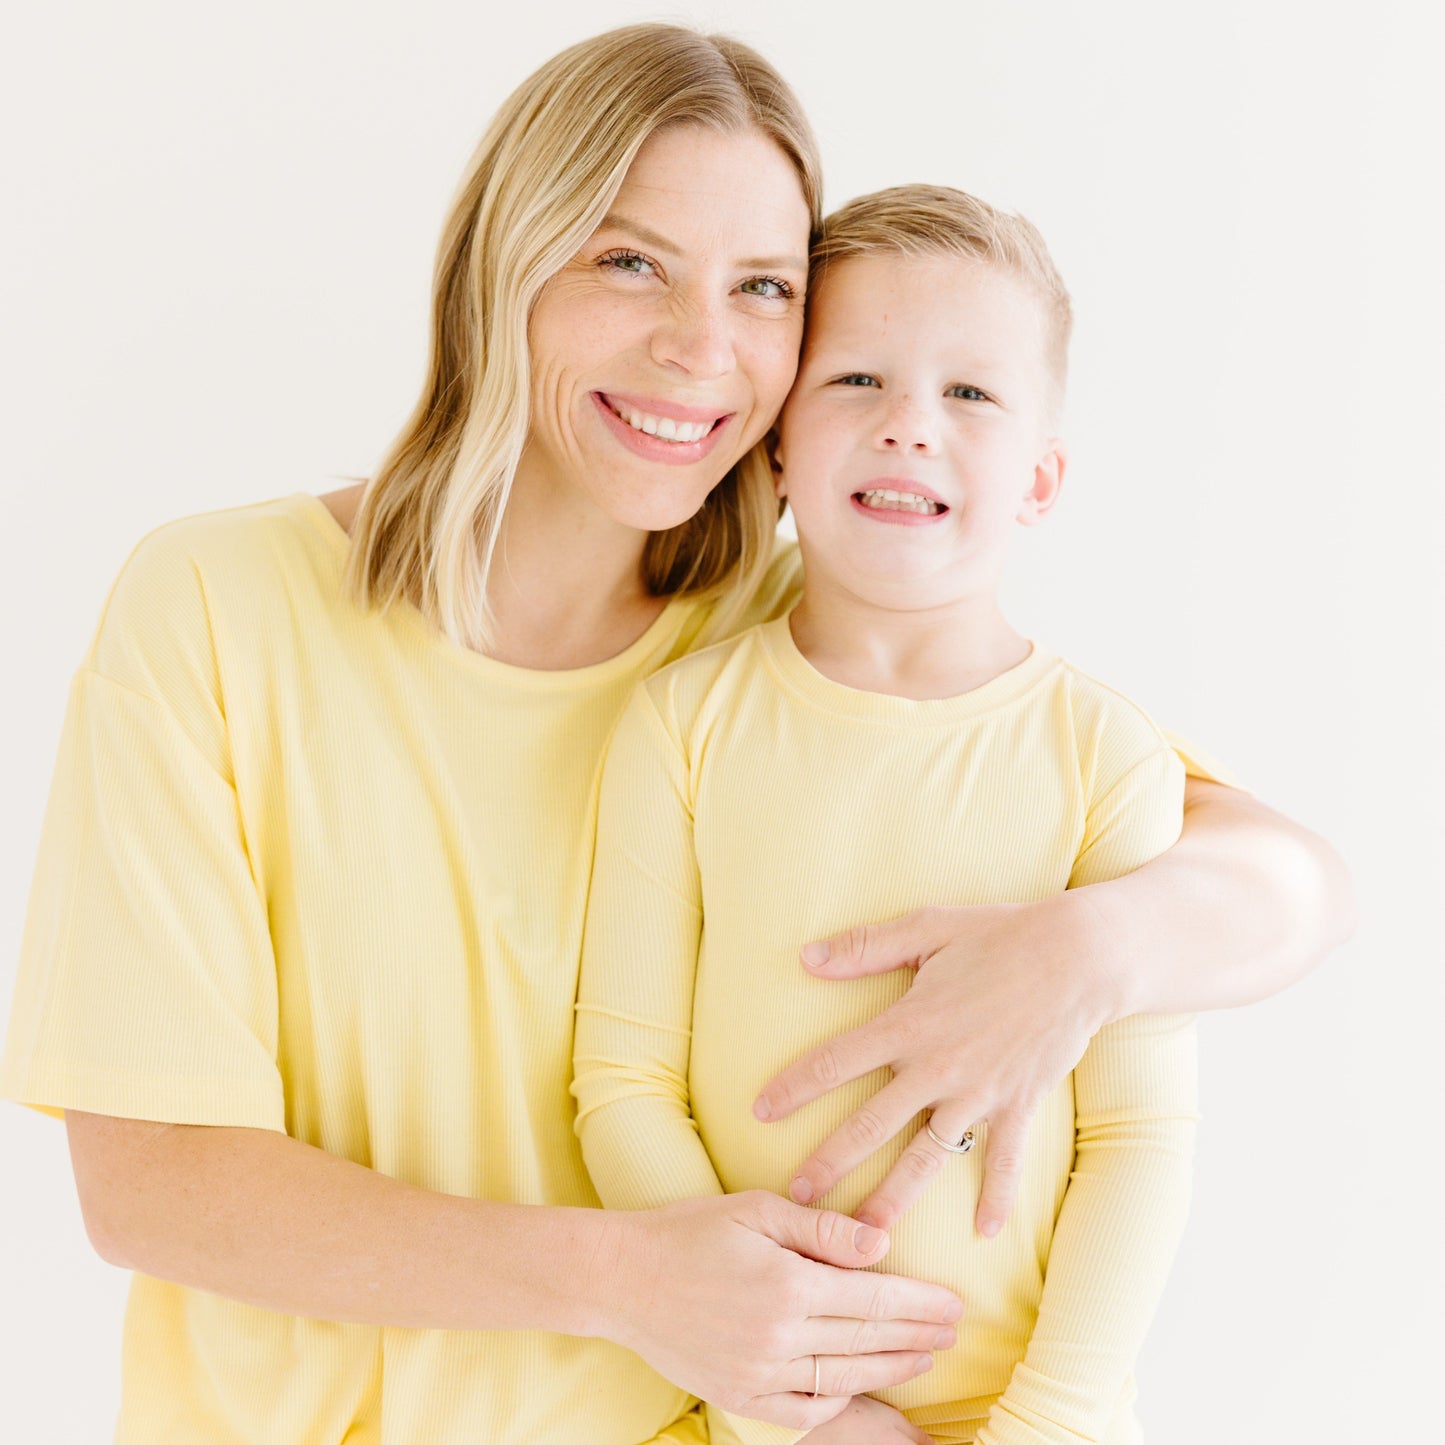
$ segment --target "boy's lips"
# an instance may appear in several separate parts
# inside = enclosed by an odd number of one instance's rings
[[[941,520],[949,511],[948,504],[931,488],[906,478],[881,477],[872,479],[853,492],[850,500],[854,509],[874,520],[911,525],[934,523]]]

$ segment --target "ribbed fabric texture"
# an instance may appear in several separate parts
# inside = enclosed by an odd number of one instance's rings
[[[908,972],[846,982],[813,979],[798,961],[803,942],[921,906],[1031,900],[1126,873],[1164,850],[1179,834],[1184,770],[1161,733],[1133,704],[1038,647],[1017,667],[961,698],[919,702],[857,691],[826,680],[796,651],[785,617],[686,659],[645,683],[621,720],[607,754],[575,1040],[578,1128],[588,1166],[607,1206],[639,1208],[694,1194],[762,1188],[785,1194],[794,1167],[886,1078],[881,1074],[840,1088],[780,1123],[756,1123],[750,1104],[764,1081],[809,1048],[874,1016],[910,986]],[[886,1269],[947,1283],[967,1302],[958,1345],[920,1379],[880,1394],[941,1442],[1023,1445],[1136,1441],[1130,1373],[1187,1214],[1196,1102],[1195,1037],[1189,1018],[1133,1017],[1102,1030],[1070,1079],[1047,1099],[1032,1126],[1023,1192],[1004,1232],[987,1242],[973,1230],[984,1150],[954,1159],[895,1230]],[[901,1137],[820,1202],[851,1213],[900,1155]],[[713,1444],[774,1442],[790,1435],[711,1412]]]
[[[37,865],[0,1091],[47,1109],[277,1130],[425,1188],[474,1197],[558,1205],[597,1205],[575,1141],[569,1094],[576,973],[590,864],[598,757],[636,682],[687,650],[706,618],[705,604],[676,600],[633,647],[599,666],[559,674],[522,671],[452,647],[409,606],[367,616],[342,599],[346,538],[316,497],[300,497],[174,523],[142,542],[119,578],[72,693]],[[639,1445],[685,1414],[691,1400],[617,1346],[548,1334],[383,1330],[291,1318],[137,1276],[126,1320],[120,1440],[140,1444],[310,1445],[340,1440],[408,1445]],[[750,620],[775,614],[796,593],[796,557],[781,554]],[[695,1416],[662,1437],[679,1443],[702,1438]]]

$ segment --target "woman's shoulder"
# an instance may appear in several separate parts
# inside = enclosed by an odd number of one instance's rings
[[[346,558],[346,537],[317,496],[300,495],[188,516],[154,528],[137,543],[110,587],[84,666],[135,690],[151,694],[164,690],[176,671],[195,673],[214,653],[217,635],[233,629],[255,630],[266,625],[267,614],[283,601],[294,615],[297,603],[309,594],[319,601],[337,590]]]

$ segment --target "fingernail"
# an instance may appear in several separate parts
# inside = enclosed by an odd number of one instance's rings
[[[980,1232],[987,1238],[993,1238],[999,1233],[1001,1225],[999,1221],[991,1219],[984,1222],[980,1228]]]
[[[811,942],[805,945],[802,950],[802,958],[805,964],[811,967],[817,967],[826,963],[830,955],[829,944],[825,941],[820,942]]]
[[[806,1178],[799,1176],[792,1181],[789,1188],[790,1197],[799,1204],[807,1204],[813,1197],[813,1191],[810,1183]]]
[[[920,1361],[915,1370],[915,1375],[924,1373],[932,1369],[934,1365],[934,1361],[931,1355],[924,1355],[920,1357]]]
[[[955,1330],[949,1328],[939,1330],[932,1347],[939,1350],[951,1349],[956,1342],[957,1336]]]
[[[855,1248],[861,1253],[867,1254],[872,1252],[881,1238],[882,1232],[870,1226],[860,1225],[855,1232]]]
[[[962,1301],[956,1299],[946,1307],[944,1312],[946,1321],[951,1322],[955,1322],[961,1319],[963,1314],[963,1306]]]
[[[754,1101],[753,1108],[754,1117],[762,1121],[767,1121],[771,1116],[771,1110],[769,1102],[766,1097],[760,1096]]]

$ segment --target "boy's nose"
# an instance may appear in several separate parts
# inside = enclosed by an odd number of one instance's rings
[[[882,420],[877,437],[878,445],[885,450],[930,452],[937,446],[937,428],[926,410],[905,398],[892,408]]]

